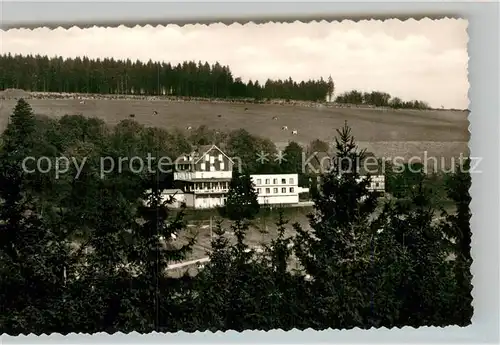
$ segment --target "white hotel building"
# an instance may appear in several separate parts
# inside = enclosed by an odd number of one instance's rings
[[[164,191],[164,198],[173,198],[173,207],[179,207],[184,202],[188,208],[200,209],[215,208],[225,204],[235,162],[214,144],[200,147],[191,153],[177,160],[174,175],[174,181],[176,188]],[[258,197],[259,205],[292,205],[299,203],[299,193],[308,192],[308,188],[299,188],[298,183],[298,174],[269,174],[265,175],[251,175]]]
[[[299,194],[309,192],[309,188],[303,188],[298,186],[298,174],[263,174],[259,175],[251,175],[258,197],[259,204],[264,205],[276,205],[297,204],[299,201]]]
[[[175,189],[164,191],[164,199],[173,197],[173,207],[179,207],[183,202],[188,208],[201,209],[206,209],[220,207],[225,204],[235,162],[214,144],[200,147],[191,154],[178,158],[174,171],[174,179]],[[298,186],[298,174],[261,174],[251,175],[258,197],[259,205],[295,205],[299,203],[299,194],[309,192],[309,188],[302,188]],[[384,189],[384,175],[380,176],[372,176],[372,184],[371,189],[376,190]]]

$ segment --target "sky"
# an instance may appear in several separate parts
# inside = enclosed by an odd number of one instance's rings
[[[402,21],[395,19],[383,21],[359,21],[295,23],[235,24],[188,25],[181,27],[174,25],[153,27],[149,26],[129,28],[122,26],[115,28],[96,27],[85,29],[74,27],[70,29],[15,29],[0,32],[0,53],[35,54],[66,57],[87,56],[93,58],[113,57],[119,59],[159,60],[176,64],[188,60],[218,62],[231,68],[233,75],[262,82],[269,78],[273,79],[290,77],[297,81],[332,77],[336,85],[336,94],[355,89],[366,91],[383,91],[406,100],[417,99],[427,101],[432,107],[459,108],[468,108],[467,51],[467,21],[462,19],[412,20]]]

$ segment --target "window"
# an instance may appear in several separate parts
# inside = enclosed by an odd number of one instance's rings
[[[210,161],[210,157],[207,153],[205,156],[205,161],[208,161],[206,162]]]
[[[281,181],[282,184],[286,184],[286,179],[283,178]]]
[[[274,178],[276,179],[273,179],[273,184],[277,184],[278,183],[278,179]]]
[[[210,156],[210,163],[213,164],[215,163],[215,157],[214,156]]]
[[[278,192],[278,188],[273,188],[273,193],[277,194]]]
[[[294,193],[294,187],[290,187],[290,193]]]
[[[266,194],[270,194],[270,188],[266,188],[265,190]]]
[[[215,166],[214,165],[210,165],[210,170],[211,172],[215,172],[216,170],[215,171]]]
[[[257,188],[257,194],[261,194],[261,188]]]
[[[270,179],[266,179],[265,182],[265,184],[270,184]]]
[[[261,179],[257,179],[257,184],[259,185],[263,184],[262,183]]]
[[[281,191],[282,193],[286,193],[286,188],[282,188]]]
[[[221,154],[218,155],[218,159],[221,163],[223,160],[223,155]]]
[[[206,168],[206,167],[205,163],[201,163],[200,169],[204,171]]]
[[[224,162],[220,162],[220,169],[223,170],[225,169]]]
[[[376,187],[379,187],[379,182],[376,182],[375,186],[376,184]]]
[[[294,184],[294,179],[292,178],[289,179],[289,184]]]

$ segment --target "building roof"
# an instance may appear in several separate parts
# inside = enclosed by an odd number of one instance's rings
[[[185,180],[181,179],[177,179],[177,181],[197,182],[226,182],[232,180],[229,178],[191,178],[193,179]]]
[[[184,192],[180,189],[167,189],[162,192],[165,194],[183,194]]]
[[[194,148],[193,153],[203,154],[209,151],[214,145],[201,145]]]
[[[196,156],[196,158],[195,163],[196,163],[202,159],[204,155],[213,149],[215,149],[225,156],[231,163],[234,163],[232,159],[223,152],[219,147],[214,144],[210,145],[202,145],[196,148],[193,152]]]

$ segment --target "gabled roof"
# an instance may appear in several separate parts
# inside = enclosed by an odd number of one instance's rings
[[[184,192],[180,189],[166,189],[162,192],[165,194],[184,194]]]
[[[223,155],[232,163],[234,163],[232,159],[228,156],[218,147],[214,144],[210,145],[204,145],[197,148],[194,152],[199,154],[198,159],[194,162],[195,164],[199,162],[207,153],[214,149],[215,149],[221,153]]]

